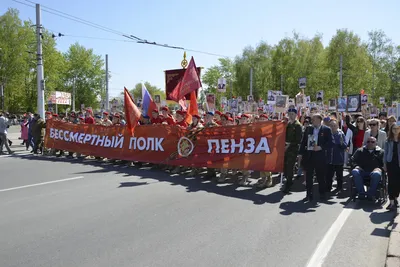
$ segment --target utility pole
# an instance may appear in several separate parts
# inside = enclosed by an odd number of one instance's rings
[[[230,99],[232,99],[233,95],[233,80],[231,75],[230,80]]]
[[[375,58],[374,56],[373,67],[373,72],[372,77],[373,75],[372,80],[372,99],[375,95],[375,87],[374,83],[375,77]]]
[[[73,84],[72,99],[72,111],[75,111],[75,107],[76,91],[76,75],[73,80]]]
[[[282,93],[283,93],[283,76],[281,73],[281,84],[280,88]]]
[[[1,105],[1,110],[5,111],[4,110],[4,88],[3,84],[0,84],[0,89]]]
[[[105,61],[106,67],[106,86],[105,103],[105,110],[109,111],[109,79],[108,62],[108,55],[107,53],[105,57],[106,63]]]
[[[342,97],[343,95],[343,57],[344,56],[340,55],[340,75],[339,73],[340,77],[339,75],[340,82],[339,80],[340,84],[340,89],[339,96]]]
[[[252,97],[253,93],[253,68],[251,68],[250,71],[250,94]]]
[[[41,13],[40,4],[36,4],[36,20],[37,54],[37,111],[39,115],[40,115],[43,119],[45,114],[44,97],[45,84],[44,75],[43,64],[42,43],[42,32],[41,17]]]

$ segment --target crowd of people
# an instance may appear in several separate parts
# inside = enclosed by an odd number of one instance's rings
[[[155,109],[150,114],[142,116],[139,125],[158,124],[175,125],[192,131],[201,127],[216,127],[230,125],[238,125],[262,122],[273,120],[284,120],[287,126],[285,154],[283,174],[286,182],[281,192],[288,195],[292,189],[296,166],[297,170],[297,176],[304,176],[306,191],[305,201],[313,201],[314,197],[313,186],[316,180],[318,184],[319,197],[322,201],[328,197],[343,190],[343,173],[345,168],[349,166],[359,198],[374,201],[378,185],[383,173],[387,173],[390,204],[387,209],[394,210],[398,205],[397,199],[400,191],[400,147],[399,142],[400,124],[393,115],[387,118],[385,113],[379,114],[379,118],[365,118],[360,114],[349,114],[333,112],[318,113],[314,110],[300,112],[293,106],[284,114],[267,114],[260,108],[256,114],[240,114],[236,116],[230,112],[224,113],[219,111],[211,112],[205,112],[201,115],[193,115],[191,124],[187,123],[187,112],[180,110],[172,113],[166,105],[159,110]],[[21,125],[21,138],[28,151],[31,147],[34,154],[44,153],[46,149],[42,147],[44,134],[47,120],[61,120],[68,123],[79,124],[93,124],[107,126],[124,126],[126,123],[124,114],[103,112],[94,114],[92,110],[86,110],[81,112],[72,112],[60,115],[46,112],[46,119],[41,118],[38,114],[25,113]],[[227,177],[232,175],[240,186],[249,183],[252,171],[246,170],[208,169],[204,179],[215,179],[220,183],[226,182]],[[0,153],[3,153],[3,146],[7,148],[8,153],[12,153],[7,135],[9,124],[6,114],[0,113]],[[260,172],[260,176],[255,186],[261,188],[273,186],[272,172]],[[179,173],[185,170],[191,169],[191,175],[195,176],[200,173],[201,169],[178,166],[159,166],[160,169],[174,173]],[[52,149],[49,154],[58,156],[95,158],[89,155],[81,155],[68,150],[68,155],[63,151]],[[364,182],[366,178],[370,180],[368,191],[366,191]],[[120,163],[140,165],[144,163],[120,161]],[[98,160],[114,160],[94,157]],[[332,187],[336,176],[336,188]]]

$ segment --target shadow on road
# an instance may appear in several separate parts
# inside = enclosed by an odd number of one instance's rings
[[[151,179],[168,183],[172,185],[177,185],[185,187],[187,192],[197,192],[201,191],[244,200],[251,201],[257,205],[261,205],[267,203],[273,204],[280,203],[285,195],[279,190],[274,189],[274,187],[265,189],[257,189],[251,185],[239,186],[229,180],[227,183],[217,184],[215,180],[211,181],[204,180],[199,177],[188,177],[187,173],[183,172],[179,175],[173,175],[157,168],[149,164],[144,164],[140,167],[130,167],[125,164],[120,164],[107,161],[103,162],[94,160],[61,158],[45,156],[23,156],[24,159],[38,161],[64,162],[64,163],[84,165],[92,166],[97,168],[93,170],[82,172],[76,172],[76,174],[86,174],[90,173],[95,174],[100,174],[113,172],[127,176],[135,176],[141,179]],[[280,204],[281,214],[286,216],[295,213],[302,213],[315,212],[318,205],[316,201],[310,203],[296,202],[289,201]],[[121,182],[118,188],[134,187],[138,186],[152,184],[147,182]],[[304,192],[304,185],[302,185],[302,179],[298,180],[294,180],[294,184],[292,188],[292,192]],[[347,192],[345,191],[336,195],[336,198],[346,198]],[[279,185],[279,176],[274,177],[275,187]],[[328,200],[321,203],[330,205],[338,202]],[[346,202],[341,203],[345,205]]]
[[[117,188],[132,187],[146,185],[150,184],[146,182],[141,183],[135,182],[121,182],[119,187]]]

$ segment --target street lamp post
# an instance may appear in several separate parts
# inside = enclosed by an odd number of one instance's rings
[[[4,91],[3,76],[0,76],[0,89],[1,105],[1,110],[4,110]],[[1,70],[2,70],[3,58],[3,51],[1,47],[0,49],[0,74],[2,73]]]

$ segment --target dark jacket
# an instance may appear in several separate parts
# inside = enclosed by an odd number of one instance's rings
[[[28,128],[29,126],[28,130],[28,134],[32,135],[32,125],[37,121],[33,118],[29,118],[28,121]]]
[[[44,120],[40,118],[39,119],[34,121],[32,125],[32,136],[36,139],[45,137],[44,136],[44,129],[46,126],[46,124]]]
[[[328,163],[328,150],[333,146],[331,129],[327,126],[321,125],[320,129],[318,133],[318,138],[317,145],[323,149],[316,152],[308,150],[308,136],[313,135],[314,127],[310,126],[305,129],[300,147],[299,154],[302,155],[302,163],[305,167],[313,154],[316,153],[318,154],[317,160],[323,164]]]
[[[365,145],[364,147],[358,149],[353,156],[352,155],[351,161],[354,166],[354,167],[358,166],[363,170],[366,172],[372,172],[374,169],[378,168],[382,169],[384,164],[383,162],[384,160],[384,150],[377,146],[375,150],[371,152],[369,152]]]
[[[359,127],[358,129],[357,125],[355,126],[351,123],[351,119],[350,115],[346,115],[345,120],[347,127],[353,132],[352,143],[355,144],[355,139],[359,131]]]
[[[334,165],[343,165],[344,163],[344,153],[347,146],[345,135],[340,129],[335,133],[332,133],[333,142],[333,146],[329,149],[328,154],[329,152],[329,162],[327,163]]]

